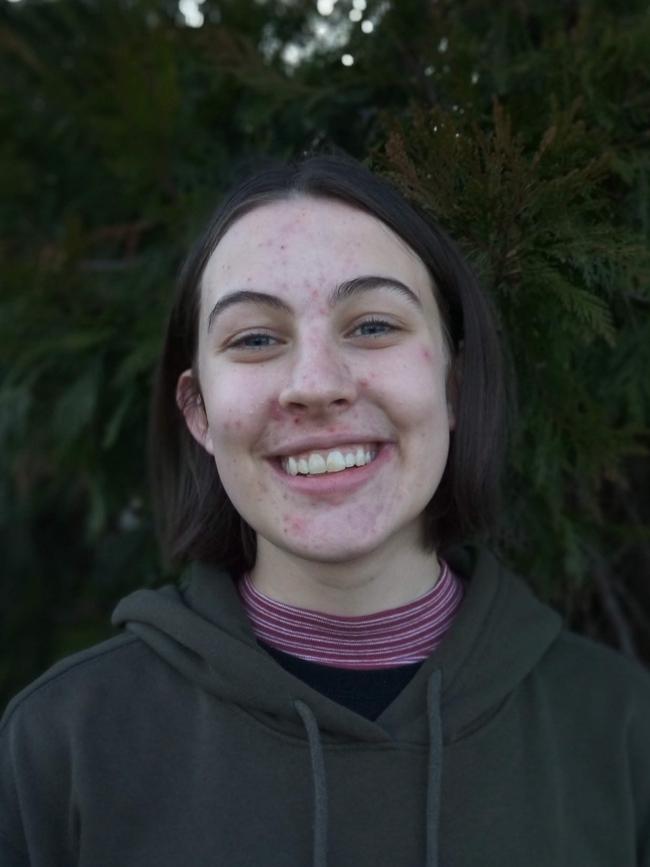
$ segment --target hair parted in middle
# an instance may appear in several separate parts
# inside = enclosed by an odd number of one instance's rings
[[[275,202],[298,197],[334,199],[367,213],[383,222],[419,256],[430,275],[450,358],[456,425],[451,434],[449,455],[443,477],[423,515],[423,548],[433,551],[474,537],[490,529],[496,514],[505,429],[505,390],[501,347],[491,306],[471,268],[447,234],[416,205],[409,202],[392,184],[347,155],[307,155],[290,162],[266,162],[231,189],[188,256],[181,271],[155,377],[150,420],[149,445],[152,494],[159,536],[165,558],[177,565],[200,559],[239,574],[252,569],[256,555],[256,534],[234,508],[223,487],[213,458],[192,438],[176,400],[177,381],[184,370],[196,368],[202,278],[206,265],[222,237],[236,221],[254,209]]]

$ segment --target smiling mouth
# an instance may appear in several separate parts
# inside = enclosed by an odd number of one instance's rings
[[[378,453],[378,444],[361,444],[323,451],[315,451],[305,454],[280,458],[280,466],[287,475],[294,476],[312,476],[338,473],[351,469],[368,465],[374,461]]]

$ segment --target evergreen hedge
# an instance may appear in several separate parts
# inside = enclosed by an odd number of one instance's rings
[[[509,447],[502,532],[490,543],[580,630],[650,662],[650,557],[647,450],[650,400],[649,233],[650,14],[643,2],[481,3],[476,0],[372,0],[329,4],[292,0],[204,0],[202,27],[189,27],[176,3],[159,0],[24,0],[0,5],[0,123],[9,132],[0,142],[2,292],[0,299],[0,538],[4,557],[0,647],[0,695],[5,699],[55,659],[107,635],[109,608],[127,590],[167,579],[153,539],[145,474],[144,445],[149,383],[176,271],[185,251],[241,159],[259,153],[288,155],[314,147],[337,145],[386,173],[448,228],[473,260],[498,311],[518,402]]]

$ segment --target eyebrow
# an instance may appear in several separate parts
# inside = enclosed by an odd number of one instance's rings
[[[404,283],[394,278],[381,276],[367,275],[342,282],[333,289],[328,298],[328,304],[330,308],[360,293],[382,289],[390,289],[396,291],[422,311],[422,304],[417,295]],[[282,311],[289,314],[293,313],[292,307],[275,295],[252,290],[237,290],[225,296],[216,302],[208,317],[207,330],[209,332],[218,316],[227,309],[237,304],[252,304]]]

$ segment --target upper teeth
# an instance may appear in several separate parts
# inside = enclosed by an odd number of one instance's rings
[[[376,449],[370,446],[358,446],[339,450],[334,450],[327,452],[312,452],[307,455],[293,456],[282,458],[282,466],[285,471],[294,476],[300,474],[319,474],[339,472],[347,468],[362,466],[371,462],[376,456]]]

